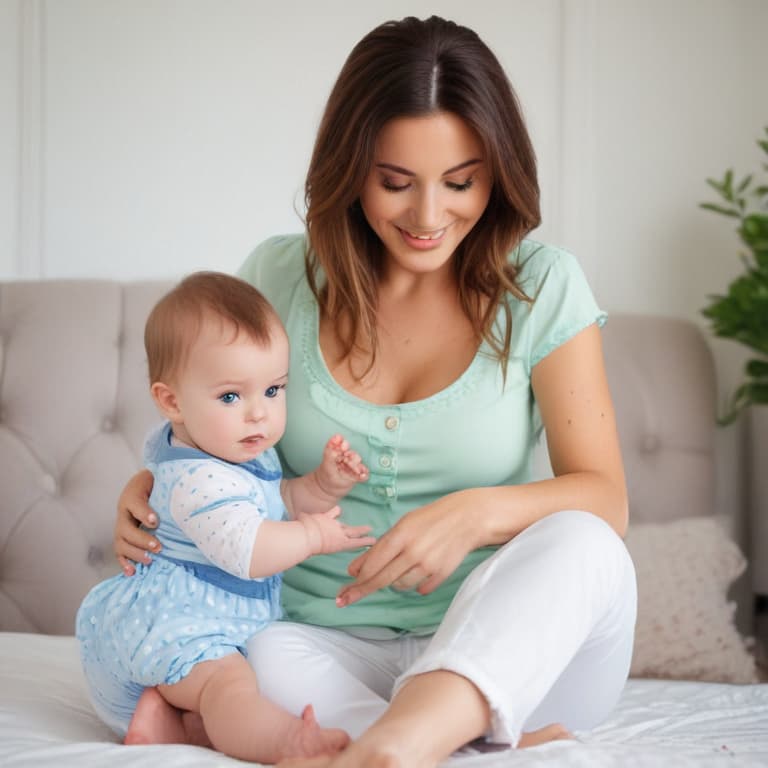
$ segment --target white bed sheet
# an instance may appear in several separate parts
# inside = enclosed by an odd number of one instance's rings
[[[619,704],[607,722],[590,733],[578,734],[578,741],[557,742],[530,749],[454,756],[443,764],[452,768],[499,768],[504,765],[525,768],[645,768],[728,766],[768,766],[768,684],[745,686],[650,680],[630,680]],[[89,704],[74,638],[16,633],[0,633],[0,766],[11,768],[72,766],[78,768],[92,768],[157,765],[167,768],[222,768],[247,764],[201,748],[185,746],[158,746],[128,747],[117,744],[114,735],[98,720]]]

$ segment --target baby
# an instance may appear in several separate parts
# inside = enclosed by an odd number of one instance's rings
[[[151,698],[158,695],[180,710],[199,713],[212,747],[240,759],[272,763],[284,758],[337,752],[347,744],[348,736],[341,730],[320,728],[309,705],[298,718],[262,697],[254,674],[244,655],[247,639],[280,616],[280,572],[313,555],[353,549],[373,544],[369,527],[350,527],[340,522],[337,502],[369,474],[361,459],[338,434],[329,439],[319,466],[306,476],[285,480],[274,447],[285,430],[289,348],[287,335],[274,309],[256,289],[235,277],[205,271],[189,276],[157,303],[146,323],[145,338],[152,398],[167,421],[147,439],[144,462],[155,478],[150,503],[160,519],[155,534],[164,545],[151,566],[139,565],[135,576],[118,575],[94,587],[80,606],[76,624],[83,665],[97,714],[129,743],[143,742],[142,730],[153,730]],[[177,727],[185,728],[180,712]]]

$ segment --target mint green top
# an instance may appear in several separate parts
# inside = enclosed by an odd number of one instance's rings
[[[521,265],[520,284],[528,296],[536,298],[532,305],[513,299],[511,353],[504,385],[500,368],[484,343],[464,373],[448,387],[425,400],[391,405],[374,405],[350,394],[335,382],[324,363],[318,343],[319,309],[306,280],[304,264],[305,238],[299,235],[272,238],[259,245],[241,268],[239,275],[260,289],[276,308],[286,327],[291,345],[290,377],[287,389],[288,428],[277,446],[286,478],[307,473],[317,466],[328,438],[337,431],[346,437],[371,470],[369,482],[357,485],[341,503],[344,521],[353,525],[371,525],[375,536],[380,536],[404,514],[456,490],[485,486],[515,485],[530,481],[532,449],[542,426],[530,385],[531,368],[542,358],[590,324],[605,322],[576,259],[568,252],[525,240],[509,257]],[[334,601],[340,587],[351,580],[346,569],[356,552],[316,556],[284,573],[283,603],[287,618],[304,623],[347,628],[377,627],[419,633],[434,631],[465,576],[495,550],[488,547],[471,552],[450,578],[429,596],[385,588],[346,608],[337,608]]]

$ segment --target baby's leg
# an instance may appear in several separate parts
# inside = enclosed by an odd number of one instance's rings
[[[208,747],[212,746],[198,713],[183,712],[170,704],[159,692],[157,688],[151,687],[144,690],[138,702],[123,742],[128,745],[151,744],[178,744],[182,743]]]
[[[293,716],[261,695],[256,678],[244,657],[236,652],[220,659],[197,664],[186,678],[175,684],[159,686],[158,691],[166,701],[176,708],[200,713],[207,734],[214,748],[231,756],[250,761],[275,763],[284,758],[336,753],[350,741],[345,732],[337,729],[320,729],[311,707],[306,707],[300,717]]]

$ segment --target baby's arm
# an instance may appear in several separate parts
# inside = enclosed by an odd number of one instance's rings
[[[338,520],[342,510],[337,505],[331,509],[313,514],[300,514],[296,520],[284,521],[263,520],[253,546],[250,568],[250,578],[260,578],[285,570],[315,554],[325,554],[369,546],[376,542],[375,538],[367,536],[371,526],[349,526]]]
[[[351,449],[348,442],[340,435],[336,434],[326,444],[320,465],[307,475],[282,481],[281,490],[284,501],[291,517],[295,519],[304,514],[313,514],[325,512],[347,494],[356,483],[368,481],[369,471],[359,454]]]
[[[193,471],[185,474],[183,482],[176,483],[171,492],[170,511],[175,521],[207,559],[222,569],[240,578],[262,578],[282,571],[316,554],[349,550],[371,545],[376,540],[367,535],[371,528],[365,526],[348,526],[339,521],[340,509],[335,507],[314,515],[300,514],[296,520],[266,520],[266,500],[260,487],[242,473],[215,462],[200,462]],[[222,497],[223,488],[227,488],[227,497]]]

